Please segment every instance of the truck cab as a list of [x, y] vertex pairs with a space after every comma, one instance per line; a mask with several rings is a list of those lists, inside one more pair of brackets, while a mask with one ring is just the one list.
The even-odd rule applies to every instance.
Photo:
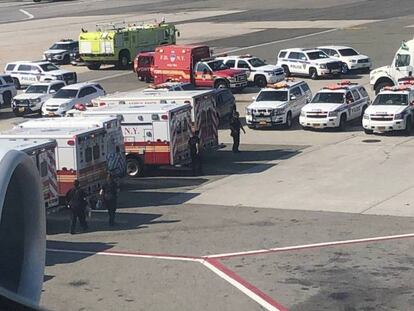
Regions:
[[136, 57], [135, 57], [133, 70], [137, 74], [137, 78], [141, 81], [144, 81], [148, 83], [154, 80], [154, 76], [153, 72], [154, 68], [154, 52], [140, 52], [142, 53], [138, 53]]
[[398, 80], [405, 77], [413, 75], [414, 69], [414, 39], [407, 41], [403, 41], [400, 47], [396, 53], [392, 62], [391, 65], [387, 66], [380, 67], [371, 71], [370, 76], [370, 82], [377, 95], [383, 87], [391, 86], [398, 86]]

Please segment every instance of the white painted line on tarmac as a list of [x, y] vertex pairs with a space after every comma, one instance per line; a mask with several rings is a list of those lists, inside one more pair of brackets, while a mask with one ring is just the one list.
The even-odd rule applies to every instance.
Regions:
[[76, 250], [65, 249], [47, 248], [47, 252], [64, 253], [84, 255], [95, 255], [112, 256], [119, 257], [142, 258], [146, 258], [159, 259], [180, 261], [199, 262], [201, 263], [203, 260], [202, 258], [190, 256], [184, 256], [164, 254], [141, 253], [137, 252], [113, 251], [100, 251], [96, 252], [92, 251]]
[[279, 303], [264, 293], [256, 287], [245, 280], [217, 260], [213, 259], [207, 259], [201, 263], [207, 268], [226, 281], [242, 292], [260, 305], [267, 310], [272, 311], [288, 311], [288, 309], [283, 306]]
[[31, 14], [25, 10], [21, 9], [18, 10], [29, 18], [26, 19], [33, 19], [34, 17], [35, 16]]
[[127, 75], [129, 74], [133, 74], [133, 72], [125, 72], [121, 73], [115, 74], [108, 76], [96, 79], [89, 80], [87, 80], [91, 82], [95, 82], [104, 81], [105, 80], [114, 78]]
[[333, 32], [339, 30], [339, 28], [333, 28], [335, 29], [330, 29], [318, 32], [308, 34], [289, 38], [278, 40], [273, 41], [259, 44], [249, 46], [235, 49], [227, 51], [222, 52], [224, 53], [232, 53], [244, 50], [260, 47], [275, 44], [289, 41], [294, 40], [301, 39], [314, 36], [321, 35], [327, 33]]
[[409, 238], [414, 238], [414, 233], [408, 233], [410, 234], [394, 235], [377, 237], [357, 239], [340, 241], [326, 242], [293, 246], [266, 249], [247, 251], [241, 252], [227, 253], [211, 255], [204, 257], [207, 258], [211, 258], [222, 259], [226, 258], [243, 256], [264, 254], [271, 253], [287, 251], [303, 250], [315, 248], [329, 247], [336, 246], [363, 243], [381, 242], [382, 241], [402, 239]]

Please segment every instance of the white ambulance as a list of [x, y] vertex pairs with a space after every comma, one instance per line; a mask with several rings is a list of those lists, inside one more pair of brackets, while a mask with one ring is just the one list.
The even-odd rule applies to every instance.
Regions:
[[202, 143], [205, 149], [216, 149], [218, 146], [218, 137], [219, 117], [216, 109], [215, 96], [215, 92], [212, 90], [199, 90], [195, 91], [177, 91], [152, 93], [137, 91], [117, 93], [95, 99], [90, 102], [96, 107], [109, 105], [126, 104], [142, 105], [155, 104], [191, 104], [192, 108], [192, 114], [193, 130], [199, 130], [202, 136]]
[[31, 158], [38, 169], [42, 186], [45, 207], [49, 208], [57, 206], [59, 202], [58, 186], [55, 155], [56, 141], [47, 139], [20, 139], [0, 138], [0, 145], [10, 149], [21, 151], [27, 154]]
[[[176, 104], [128, 105], [122, 104], [96, 108], [91, 108], [84, 111], [78, 111], [78, 115], [89, 116], [112, 116], [121, 115], [127, 163], [127, 172], [130, 177], [143, 176], [145, 166], [180, 165], [188, 164], [190, 161], [190, 156], [188, 146], [188, 141], [191, 136], [191, 104]], [[200, 137], [202, 140], [204, 134], [200, 132]], [[208, 137], [208, 133], [203, 133]]]
[[107, 171], [106, 168], [106, 133], [104, 127], [94, 128], [84, 128], [80, 127], [76, 128], [26, 128], [18, 126], [11, 129], [0, 133], [0, 138], [17, 139], [55, 139], [57, 143], [57, 147], [55, 152], [57, 167], [58, 193], [60, 198], [64, 198], [69, 190], [73, 185], [75, 179], [79, 180], [81, 187], [86, 190], [89, 196], [93, 198], [95, 194], [97, 194], [106, 178]]
[[124, 140], [121, 127], [121, 116], [108, 116], [86, 117], [79, 116], [77, 117], [55, 118], [46, 118], [30, 120], [19, 124], [20, 127], [25, 128], [80, 128], [78, 127], [87, 128], [98, 128], [103, 127], [107, 134], [105, 139], [106, 143], [106, 151], [107, 169], [114, 177], [124, 177], [126, 173]]

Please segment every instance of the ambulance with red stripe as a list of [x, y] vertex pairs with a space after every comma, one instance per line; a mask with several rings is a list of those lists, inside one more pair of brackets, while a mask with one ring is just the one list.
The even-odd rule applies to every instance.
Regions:
[[79, 111], [78, 114], [88, 117], [121, 115], [127, 164], [127, 174], [132, 177], [142, 176], [146, 166], [171, 166], [184, 165], [190, 163], [190, 156], [188, 146], [188, 141], [191, 136], [191, 104], [132, 104], [128, 105], [124, 104], [87, 109], [86, 111]]
[[191, 115], [193, 130], [199, 130], [201, 143], [205, 150], [214, 150], [218, 148], [218, 140], [219, 116], [216, 108], [215, 95], [215, 90], [197, 90], [193, 91], [173, 91], [167, 92], [163, 91], [157, 92], [147, 92], [137, 91], [117, 93], [97, 98], [91, 101], [92, 105], [97, 107], [127, 104], [138, 105], [152, 105], [175, 104], [190, 104], [192, 107]]
[[58, 194], [61, 199], [65, 197], [68, 191], [72, 186], [75, 179], [79, 180], [81, 187], [85, 189], [91, 199], [98, 193], [106, 178], [107, 173], [106, 154], [106, 132], [103, 127], [91, 128], [78, 127], [70, 128], [26, 128], [17, 126], [12, 129], [5, 131], [0, 134], [0, 138], [40, 140], [41, 139], [54, 139], [57, 143], [57, 147], [55, 151], [58, 187]]
[[56, 141], [47, 139], [16, 139], [4, 138], [0, 137], [0, 145], [10, 149], [21, 151], [27, 154], [33, 161], [38, 170], [42, 184], [42, 188], [45, 206], [47, 208], [49, 208], [57, 206], [59, 202], [57, 175], [56, 171], [55, 150], [57, 145]]

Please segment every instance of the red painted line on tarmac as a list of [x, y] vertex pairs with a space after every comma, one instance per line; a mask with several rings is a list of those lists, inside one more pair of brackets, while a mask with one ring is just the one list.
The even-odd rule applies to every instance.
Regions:
[[281, 304], [241, 277], [233, 271], [224, 265], [217, 259], [206, 259], [202, 264], [235, 287], [254, 300], [267, 310], [274, 311], [288, 311], [288, 309]]
[[414, 232], [409, 234], [395, 235], [378, 237], [349, 240], [317, 243], [302, 245], [285, 247], [256, 250], [239, 252], [218, 254], [206, 256], [205, 258], [223, 259], [243, 256], [247, 256], [264, 254], [281, 252], [303, 250], [318, 248], [331, 247], [336, 246], [358, 244], [366, 243], [370, 243], [393, 240], [403, 239], [414, 238]]

